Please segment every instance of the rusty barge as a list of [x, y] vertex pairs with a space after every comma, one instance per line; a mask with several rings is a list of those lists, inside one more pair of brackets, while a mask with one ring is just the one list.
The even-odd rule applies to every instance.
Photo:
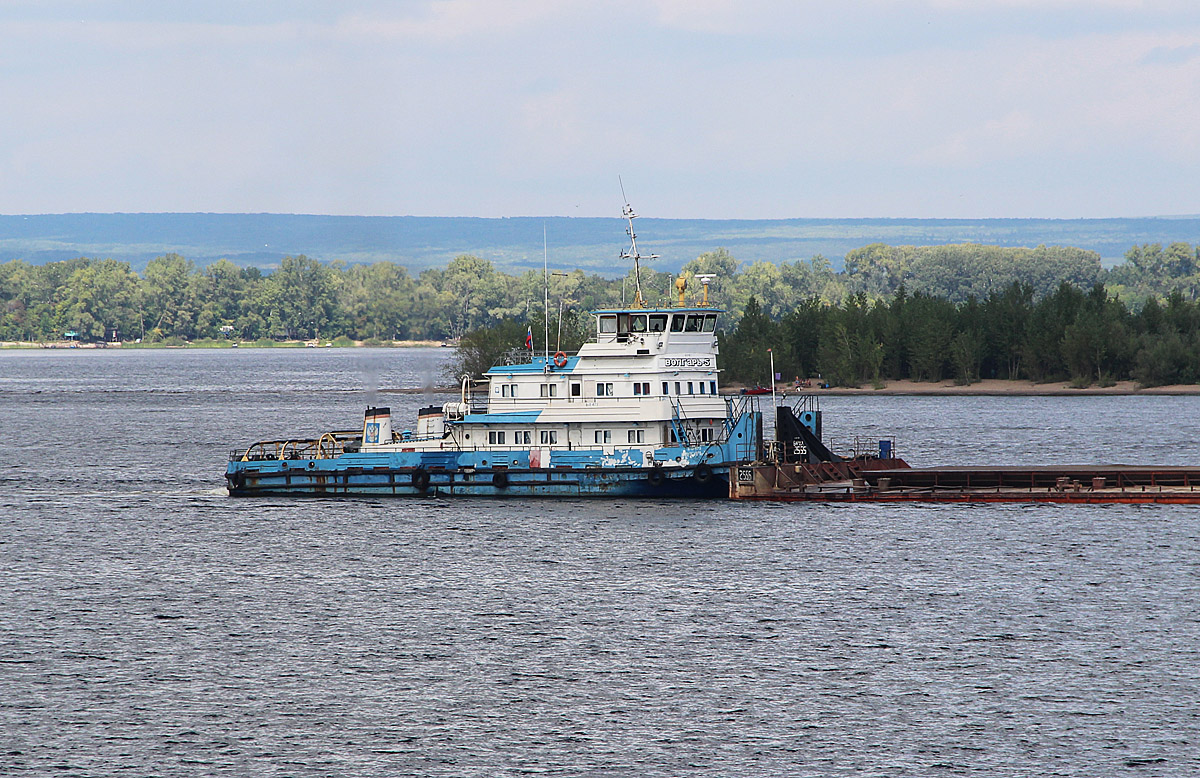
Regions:
[[1200, 504], [1200, 467], [1129, 465], [971, 466], [913, 467], [897, 456], [894, 439], [874, 440], [870, 446], [856, 445], [853, 452], [838, 454], [829, 449], [822, 440], [822, 416], [814, 398], [806, 395], [795, 408], [784, 405], [776, 408], [776, 439], [763, 442], [757, 460], [739, 465], [730, 481], [730, 498], [740, 500], [845, 502], [963, 502], [1132, 504], [1143, 503]]

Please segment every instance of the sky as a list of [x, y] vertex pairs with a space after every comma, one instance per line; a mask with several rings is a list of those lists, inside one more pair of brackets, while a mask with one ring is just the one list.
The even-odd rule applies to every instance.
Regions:
[[506, 0], [282, 1], [0, 0], [0, 213], [143, 212], [242, 212], [446, 216], [620, 216], [624, 193], [640, 215], [667, 218], [1095, 218], [1200, 214], [1200, 4], [1194, 0]]

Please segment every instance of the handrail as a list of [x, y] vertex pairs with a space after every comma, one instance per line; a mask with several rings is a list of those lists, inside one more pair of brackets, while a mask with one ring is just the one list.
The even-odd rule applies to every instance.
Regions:
[[251, 461], [313, 459], [325, 459], [334, 458], [345, 453], [348, 443], [361, 442], [361, 430], [326, 432], [316, 439], [304, 440], [272, 440], [256, 442], [246, 449], [232, 451], [230, 457], [232, 461]]

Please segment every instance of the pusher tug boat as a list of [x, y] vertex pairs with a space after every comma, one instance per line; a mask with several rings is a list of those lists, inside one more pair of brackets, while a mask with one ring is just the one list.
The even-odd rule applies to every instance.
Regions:
[[636, 298], [632, 306], [594, 311], [594, 337], [575, 354], [530, 355], [527, 362], [494, 366], [487, 371], [488, 389], [486, 404], [473, 401], [467, 376], [459, 399], [419, 410], [415, 433], [394, 431], [389, 408], [368, 407], [361, 431], [328, 432], [313, 440], [276, 440], [259, 442], [231, 453], [226, 473], [229, 494], [237, 496], [278, 495], [421, 495], [727, 498], [732, 467], [756, 459], [761, 415], [750, 399], [720, 395], [716, 329], [721, 310], [708, 305], [708, 277], [701, 277], [705, 295], [699, 304], [684, 305], [686, 282], [677, 279], [678, 306], [646, 308], [642, 297], [632, 210], [625, 206], [633, 248], [621, 256], [635, 260]]

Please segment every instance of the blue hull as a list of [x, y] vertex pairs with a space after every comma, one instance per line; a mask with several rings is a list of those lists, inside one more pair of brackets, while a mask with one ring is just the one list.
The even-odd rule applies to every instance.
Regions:
[[554, 497], [729, 498], [729, 468], [754, 458], [758, 413], [750, 411], [728, 425], [725, 440], [654, 449], [651, 456], [641, 449], [554, 449], [546, 461], [531, 461], [534, 452], [528, 449], [500, 448], [412, 450], [401, 447], [380, 451], [345, 451], [334, 456], [298, 457], [291, 450], [262, 447], [232, 452], [226, 473], [227, 488], [231, 496], [293, 495], [300, 496], [421, 496]]
[[335, 460], [282, 460], [265, 466], [261, 463], [231, 462], [226, 475], [229, 494], [233, 496], [291, 495], [298, 496], [440, 496], [517, 497], [571, 497], [724, 498], [729, 496], [728, 467], [702, 465], [697, 468], [662, 469], [658, 468], [618, 469], [444, 469], [369, 467], [339, 463]]

